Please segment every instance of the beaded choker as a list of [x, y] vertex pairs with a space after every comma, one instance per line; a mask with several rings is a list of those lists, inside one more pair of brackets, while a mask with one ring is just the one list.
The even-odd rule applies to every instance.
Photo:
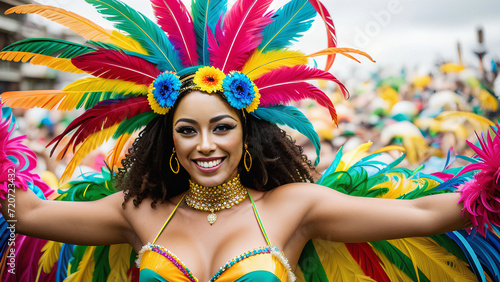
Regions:
[[213, 187], [202, 186], [189, 180], [190, 187], [185, 197], [185, 201], [188, 206], [197, 210], [208, 211], [212, 212], [207, 217], [208, 222], [212, 225], [217, 219], [215, 212], [225, 209], [228, 209], [242, 202], [247, 197], [247, 191], [241, 183], [239, 175], [238, 175], [233, 179], [220, 185]]

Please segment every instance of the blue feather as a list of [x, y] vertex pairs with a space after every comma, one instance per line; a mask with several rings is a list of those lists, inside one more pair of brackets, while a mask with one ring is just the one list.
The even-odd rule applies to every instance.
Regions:
[[488, 270], [490, 274], [492, 274], [495, 281], [498, 281], [500, 274], [498, 267], [500, 264], [500, 257], [497, 251], [490, 245], [486, 242], [484, 237], [479, 234], [473, 235], [468, 235], [465, 230], [458, 230], [463, 236], [467, 236], [467, 239], [474, 250], [474, 251], [478, 256], [483, 266]]
[[259, 51], [268, 52], [266, 51], [281, 49], [289, 47], [292, 43], [302, 36], [302, 33], [306, 31], [311, 27], [313, 20], [317, 13], [314, 8], [310, 3], [309, 0], [292, 0], [278, 10], [273, 17], [274, 21], [265, 27], [263, 31], [263, 39], [261, 43], [257, 48]]
[[298, 131], [309, 139], [313, 144], [315, 148], [317, 157], [314, 165], [319, 164], [320, 142], [319, 137], [313, 127], [311, 123], [305, 116], [302, 112], [295, 107], [291, 106], [281, 105], [276, 106], [272, 106], [265, 108], [261, 107], [256, 110], [252, 113], [259, 118], [263, 119], [276, 124], [286, 125], [293, 129]]
[[200, 65], [210, 66], [208, 44], [208, 32], [207, 25], [211, 31], [215, 31], [218, 20], [222, 17], [223, 18], [227, 8], [227, 0], [192, 0], [191, 6], [194, 29], [197, 43], [197, 51], [199, 58], [198, 60]]
[[12, 229], [7, 229], [8, 225], [8, 224], [3, 216], [0, 213], [0, 252], [4, 252], [9, 238], [12, 231], [10, 230]]
[[464, 236], [457, 231], [455, 231], [446, 233], [451, 239], [455, 241], [462, 250], [467, 258], [470, 266], [477, 277], [481, 278], [481, 281], [487, 281], [484, 272], [483, 268], [479, 260], [472, 247]]
[[183, 68], [183, 66], [177, 51], [171, 43], [163, 30], [156, 24], [148, 18], [139, 12], [131, 8], [125, 4], [117, 0], [84, 0], [94, 6], [103, 17], [112, 22], [117, 29], [127, 32], [130, 36], [136, 40], [147, 50], [149, 55], [143, 55], [132, 52], [130, 53], [148, 60], [157, 64], [158, 68], [163, 71], [172, 71], [176, 72]]
[[73, 256], [74, 245], [64, 243], [61, 248], [57, 265], [56, 275], [56, 279], [55, 282], [61, 282], [66, 279], [67, 276], [67, 272], [70, 260]]

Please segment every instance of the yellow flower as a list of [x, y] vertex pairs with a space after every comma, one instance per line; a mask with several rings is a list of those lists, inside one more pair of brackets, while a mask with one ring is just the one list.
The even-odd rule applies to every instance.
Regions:
[[157, 114], [165, 115], [169, 110], [169, 108], [160, 106], [154, 97], [153, 91], [154, 89], [153, 83], [152, 82], [148, 88], [148, 93], [147, 97], [149, 104], [154, 112]]
[[226, 75], [220, 70], [214, 67], [205, 66], [205, 67], [199, 69], [196, 73], [193, 81], [200, 89], [202, 91], [209, 93], [220, 91], [222, 91], [222, 82]]
[[257, 109], [260, 103], [260, 99], [261, 95], [260, 95], [258, 87], [254, 85], [255, 96], [254, 97], [251, 104], [246, 108], [246, 110], [248, 113], [252, 112], [256, 109]]

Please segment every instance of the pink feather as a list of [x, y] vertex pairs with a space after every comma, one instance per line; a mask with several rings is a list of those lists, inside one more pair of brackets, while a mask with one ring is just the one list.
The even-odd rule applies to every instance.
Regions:
[[486, 138], [483, 134], [479, 139], [480, 148], [468, 141], [469, 146], [477, 153], [476, 158], [480, 158], [481, 162], [469, 164], [459, 174], [475, 170], [480, 170], [474, 177], [472, 181], [467, 182], [458, 192], [462, 193], [459, 202], [463, 202], [464, 205], [463, 214], [469, 213], [471, 222], [480, 234], [485, 235], [486, 228], [492, 230], [492, 225], [500, 226], [500, 219], [498, 215], [500, 211], [500, 160], [498, 157], [500, 154], [500, 129], [496, 129], [493, 139], [488, 131]]
[[226, 14], [224, 19], [222, 32], [217, 30], [218, 26], [215, 31], [218, 44], [215, 44], [215, 40], [209, 31], [210, 40], [209, 40], [210, 60], [211, 64], [226, 73], [235, 70], [241, 70], [244, 64], [249, 57], [262, 40], [262, 31], [264, 27], [272, 21], [270, 13], [264, 14], [273, 0], [255, 0], [251, 1], [245, 0], [238, 0]]
[[292, 67], [284, 67], [277, 69], [265, 74], [254, 82], [257, 86], [261, 95], [261, 106], [277, 105], [281, 102], [287, 103], [291, 101], [296, 101], [308, 98], [315, 99], [321, 105], [328, 109], [333, 120], [337, 123], [337, 116], [334, 106], [328, 96], [323, 91], [303, 80], [321, 79], [330, 80], [336, 82], [339, 86], [344, 96], [348, 95], [347, 88], [330, 73], [319, 69], [313, 68], [303, 65], [299, 65]]
[[[14, 126], [9, 130], [11, 123], [11, 118], [8, 118], [0, 123], [0, 198], [5, 199], [5, 195], [8, 191], [9, 185], [13, 184], [14, 186], [24, 190], [28, 189], [28, 182], [33, 183], [42, 189], [46, 193], [50, 195], [48, 186], [40, 180], [38, 176], [31, 173], [31, 172], [36, 166], [37, 162], [35, 153], [21, 142], [27, 137], [25, 136], [19, 136], [14, 138], [10, 138], [14, 128]], [[16, 159], [15, 163], [10, 159]]]
[[92, 108], [88, 110], [70, 123], [66, 130], [58, 136], [53, 139], [47, 146], [57, 143], [51, 151], [52, 155], [62, 138], [74, 130], [71, 139], [65, 147], [61, 156], [65, 156], [64, 155], [72, 144], [74, 149], [79, 144], [84, 141], [86, 137], [103, 129], [105, 129], [141, 113], [151, 110], [146, 96], [142, 96], [119, 100], [110, 100], [99, 103]]
[[12, 273], [6, 271], [2, 281], [36, 281], [37, 276], [39, 267], [38, 262], [42, 254], [41, 250], [46, 243], [48, 241], [46, 240], [26, 236], [19, 234], [16, 237], [13, 247], [15, 251], [14, 252], [16, 263], [15, 261], [16, 268], [15, 274], [10, 274]]
[[179, 53], [179, 55], [185, 67], [198, 65], [198, 55], [196, 51], [196, 39], [193, 26], [193, 21], [189, 12], [180, 0], [152, 0], [152, 3], [156, 17], [160, 26], [167, 34], [169, 39]]
[[[325, 24], [327, 31], [327, 40], [328, 48], [332, 47], [336, 47], [337, 43], [335, 27], [331, 16], [324, 5], [318, 0], [309, 0], [309, 1], [323, 20]], [[335, 54], [330, 54], [332, 55], [328, 55], [326, 64], [325, 71], [328, 71], [331, 67], [333, 63], [335, 58]]]
[[140, 84], [148, 85], [157, 78], [160, 72], [153, 63], [151, 63], [141, 58], [125, 54], [119, 51], [106, 49], [100, 49], [100, 50], [93, 52], [80, 55], [72, 58], [71, 62], [80, 69], [95, 76], [111, 79], [119, 79], [134, 82]]

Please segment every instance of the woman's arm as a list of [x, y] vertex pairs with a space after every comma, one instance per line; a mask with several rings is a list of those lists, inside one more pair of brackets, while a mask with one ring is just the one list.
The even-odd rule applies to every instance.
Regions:
[[462, 205], [457, 204], [460, 196], [458, 193], [452, 193], [429, 196], [413, 200], [403, 200], [368, 198], [349, 196], [319, 185], [303, 189], [297, 189], [304, 204], [304, 217], [299, 228], [310, 238], [320, 238], [337, 241], [348, 242], [364, 242], [406, 237], [433, 235], [459, 229], [465, 227], [469, 219], [462, 217]]
[[100, 200], [87, 202], [73, 202], [42, 200], [37, 197], [31, 190], [24, 191], [20, 189], [16, 189], [15, 194], [15, 207], [10, 209], [14, 211], [14, 218], [8, 216], [8, 203], [6, 199], [1, 201], [1, 211], [5, 218], [18, 220], [15, 223], [15, 231], [20, 234], [67, 243], [85, 245], [99, 245], [121, 243], [130, 243], [134, 238], [134, 232], [130, 225], [126, 219], [124, 210], [122, 209], [123, 193], [116, 193]]

